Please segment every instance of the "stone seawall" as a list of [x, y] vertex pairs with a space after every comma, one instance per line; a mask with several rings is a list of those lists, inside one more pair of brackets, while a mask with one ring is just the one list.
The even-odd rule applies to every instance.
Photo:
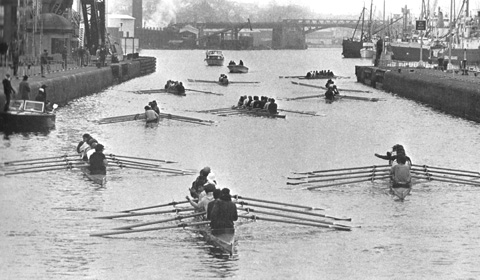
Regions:
[[[156, 59], [153, 57], [141, 57], [134, 59], [125, 61], [102, 68], [90, 67], [72, 69], [67, 71], [46, 74], [46, 78], [36, 77], [30, 77], [29, 82], [31, 90], [28, 98], [33, 101], [39, 89], [42, 85], [47, 85], [47, 99], [62, 106], [75, 99], [84, 96], [100, 92], [104, 89], [116, 84], [138, 77], [150, 74], [156, 71]], [[18, 86], [21, 80], [13, 78], [12, 81], [13, 88], [18, 92]], [[5, 100], [5, 94], [0, 94], [0, 113], [3, 109]], [[18, 99], [21, 97], [17, 94], [14, 98]]]
[[403, 97], [423, 103], [435, 109], [460, 117], [478, 122], [480, 122], [480, 79], [472, 74], [468, 75], [463, 75], [453, 72], [448, 73], [439, 70], [412, 68], [380, 68], [365, 66], [356, 66], [356, 71], [357, 81], [373, 87], [379, 87], [388, 92], [391, 92]]

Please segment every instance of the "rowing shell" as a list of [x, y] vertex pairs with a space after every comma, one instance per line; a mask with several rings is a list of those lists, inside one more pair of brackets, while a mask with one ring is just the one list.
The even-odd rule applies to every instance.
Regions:
[[[235, 240], [235, 229], [217, 229], [213, 230], [207, 225], [196, 226], [195, 230], [204, 238], [206, 242], [221, 250], [222, 252], [227, 254], [231, 256], [234, 254]], [[199, 222], [204, 220], [202, 218], [198, 217], [194, 219]]]
[[393, 188], [393, 183], [391, 180], [389, 184], [390, 190], [390, 191], [393, 195], [397, 197], [398, 197], [402, 202], [405, 198], [411, 191], [411, 184], [409, 184], [410, 187], [405, 187]]
[[221, 250], [223, 252], [231, 256], [234, 254], [235, 240], [235, 229], [217, 229], [213, 230], [206, 226], [199, 226], [198, 231], [202, 235], [206, 242]]
[[82, 166], [81, 170], [84, 175], [95, 184], [97, 184], [103, 186], [106, 184], [106, 174], [90, 174], [90, 170], [89, 170], [87, 165], [83, 167]]

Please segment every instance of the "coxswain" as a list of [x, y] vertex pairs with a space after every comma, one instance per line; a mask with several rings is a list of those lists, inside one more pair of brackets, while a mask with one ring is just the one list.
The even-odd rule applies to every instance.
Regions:
[[278, 109], [277, 103], [276, 105], [275, 100], [276, 99], [272, 98], [271, 97], [270, 102], [267, 109], [268, 110], [270, 114], [278, 114], [277, 107]]
[[330, 84], [334, 84], [334, 81], [332, 79], [328, 79], [325, 85], [326, 89], [327, 87], [327, 90]]
[[198, 199], [203, 190], [204, 185], [208, 182], [208, 176], [211, 172], [211, 168], [209, 167], [204, 167], [204, 168], [200, 170], [199, 175], [192, 184], [191, 188], [189, 189], [190, 193], [190, 194], [194, 199]]
[[216, 201], [210, 214], [210, 218], [211, 222], [210, 225], [213, 230], [234, 229], [234, 221], [238, 220], [238, 215], [236, 206], [234, 202], [232, 202], [230, 192], [231, 191], [227, 188], [222, 189], [220, 199]]
[[384, 159], [389, 161], [389, 165], [391, 165], [395, 164], [398, 156], [404, 156], [409, 165], [412, 165], [412, 161], [411, 160], [406, 154], [405, 150], [403, 146], [399, 144], [397, 144], [392, 147], [392, 151], [391, 152], [387, 152], [386, 155], [382, 155], [375, 153], [374, 155], [379, 158]]
[[148, 105], [144, 107], [145, 111], [146, 121], [146, 123], [154, 123], [158, 122], [159, 118], [159, 115]]
[[207, 182], [203, 187], [205, 194], [197, 203], [188, 196], [186, 196], [186, 198], [195, 209], [196, 212], [206, 212], [208, 208], [208, 204], [214, 200], [213, 193], [216, 189], [215, 185], [209, 182]]
[[82, 141], [79, 142], [77, 146], [77, 152], [79, 153], [83, 152], [81, 150], [82, 145], [85, 143], [89, 146], [90, 146], [95, 142], [97, 142], [90, 134], [86, 133], [82, 135]]
[[90, 174], [106, 174], [106, 167], [108, 164], [108, 162], [105, 155], [103, 154], [104, 146], [98, 143], [95, 147], [95, 151], [89, 158], [89, 166]]
[[149, 103], [151, 108], [159, 115], [160, 115], [160, 110], [156, 101], [157, 100], [153, 100], [153, 101]]

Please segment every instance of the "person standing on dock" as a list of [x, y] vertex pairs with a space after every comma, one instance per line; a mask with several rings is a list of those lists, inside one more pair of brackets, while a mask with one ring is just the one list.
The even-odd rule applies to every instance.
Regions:
[[29, 94], [31, 90], [30, 87], [28, 80], [28, 76], [24, 74], [22, 82], [20, 82], [18, 91], [20, 96], [22, 100], [29, 100]]
[[63, 64], [63, 66], [62, 64], [64, 70], [68, 69], [67, 68], [67, 49], [66, 45], [64, 45], [61, 51], [62, 58]]
[[106, 167], [108, 164], [108, 162], [105, 155], [103, 154], [104, 146], [98, 143], [95, 147], [95, 151], [89, 158], [89, 166], [90, 174], [94, 175], [95, 174], [106, 174]]
[[231, 199], [230, 191], [228, 188], [224, 188], [221, 192], [222, 192], [219, 200], [215, 202], [215, 205], [214, 205], [210, 215], [211, 221], [210, 225], [213, 230], [224, 229], [234, 229], [234, 221], [237, 221], [238, 215], [236, 205]]
[[10, 74], [6, 74], [4, 80], [2, 81], [4, 90], [4, 95], [5, 93], [6, 100], [4, 108], [4, 112], [7, 112], [9, 109], [10, 102], [11, 98], [11, 95], [13, 95], [16, 93], [11, 84], [11, 79]]
[[45, 71], [48, 64], [48, 52], [45, 48], [44, 51], [41, 55], [40, 59], [41, 67], [41, 76], [44, 77], [45, 77]]

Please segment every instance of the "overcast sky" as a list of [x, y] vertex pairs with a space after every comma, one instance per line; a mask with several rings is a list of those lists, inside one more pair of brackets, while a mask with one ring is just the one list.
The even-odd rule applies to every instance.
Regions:
[[[369, 9], [371, 0], [273, 0], [277, 4], [282, 5], [295, 4], [311, 8], [315, 13], [330, 14], [338, 14], [342, 15], [349, 14], [360, 14], [364, 5]], [[400, 14], [403, 7], [407, 6], [413, 14], [419, 15], [422, 3], [422, 0], [373, 0], [374, 9], [378, 13], [383, 11], [383, 6], [385, 1], [385, 7], [386, 15], [395, 14]], [[272, 0], [232, 0], [241, 3], [256, 3], [262, 6], [272, 2]], [[437, 0], [438, 4], [444, 12], [449, 12], [451, 0]], [[479, 9], [480, 5], [480, 0], [470, 0], [470, 11]], [[455, 0], [457, 10], [459, 9], [463, 1], [464, 0]], [[435, 0], [425, 0], [425, 3], [433, 4]]]

